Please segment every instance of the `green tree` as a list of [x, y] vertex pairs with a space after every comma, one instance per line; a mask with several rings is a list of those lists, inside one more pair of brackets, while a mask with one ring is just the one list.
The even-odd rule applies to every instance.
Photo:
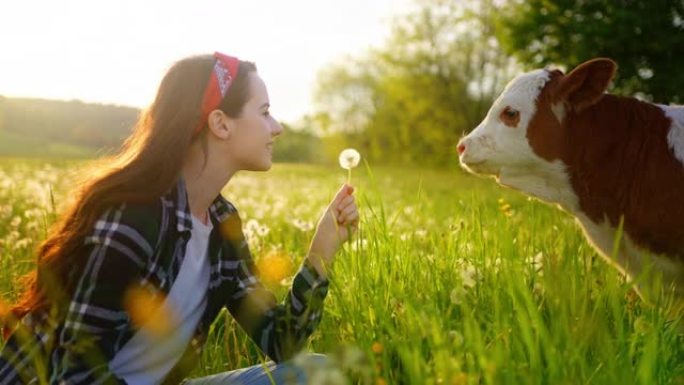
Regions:
[[274, 147], [273, 157], [274, 161], [280, 162], [297, 163], [320, 163], [323, 157], [321, 149], [321, 138], [311, 132], [308, 125], [303, 127], [294, 127], [283, 123], [283, 133], [276, 139], [277, 143]]
[[494, 26], [492, 19], [497, 8], [491, 0], [473, 1], [422, 0], [415, 2], [413, 11], [395, 19], [391, 36], [384, 46], [356, 59], [348, 58], [320, 74], [315, 99], [318, 105], [317, 123], [337, 147], [353, 145], [362, 149], [369, 159], [398, 163], [419, 162], [423, 164], [443, 165], [455, 161], [454, 146], [460, 136], [474, 128], [483, 117], [492, 101], [512, 74], [513, 61], [510, 57], [503, 55], [493, 34]]
[[636, 94], [658, 102], [684, 102], [684, 73], [681, 69], [681, 61], [684, 56], [684, 0], [516, 0], [508, 2], [500, 14], [498, 36], [504, 47], [528, 67], [539, 67], [549, 64], [559, 65], [571, 68], [585, 60], [595, 57], [610, 57], [618, 63], [619, 69], [613, 86], [617, 92], [630, 95]]

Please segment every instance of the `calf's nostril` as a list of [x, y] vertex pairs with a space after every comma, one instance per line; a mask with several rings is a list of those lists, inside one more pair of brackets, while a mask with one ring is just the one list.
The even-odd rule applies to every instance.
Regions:
[[463, 143], [459, 143], [457, 147], [457, 150], [459, 154], [463, 154], [464, 150], [465, 152], [466, 147]]

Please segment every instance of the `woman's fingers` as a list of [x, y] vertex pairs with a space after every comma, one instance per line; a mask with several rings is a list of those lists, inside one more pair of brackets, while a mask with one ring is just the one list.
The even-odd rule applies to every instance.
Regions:
[[359, 218], [359, 214], [357, 210], [350, 212], [345, 218], [343, 223], [342, 221], [342, 224], [347, 225], [354, 227], [358, 226]]
[[335, 218], [339, 220], [339, 215], [341, 212], [343, 207], [347, 206], [350, 198], [350, 196], [353, 202], [353, 194], [352, 196], [354, 190], [352, 186], [345, 184], [343, 184], [336, 194], [329, 206], [328, 209]]
[[354, 190], [352, 186], [345, 184], [343, 184], [339, 191], [336, 194], [331, 204], [332, 207], [336, 207], [346, 198], [352, 194]]
[[351, 224], [351, 219], [354, 218], [358, 218], [358, 209], [356, 205], [352, 203], [347, 206], [342, 210], [338, 216], [338, 223], [345, 224]]
[[336, 206], [338, 213], [340, 213], [351, 204], [355, 202], [355, 198], [353, 195], [349, 195], [345, 197], [344, 197]]
[[348, 205], [343, 209], [339, 212], [339, 217], [338, 215], [339, 220], [345, 219], [349, 214], [357, 209], [355, 204], [351, 204], [349, 205]]

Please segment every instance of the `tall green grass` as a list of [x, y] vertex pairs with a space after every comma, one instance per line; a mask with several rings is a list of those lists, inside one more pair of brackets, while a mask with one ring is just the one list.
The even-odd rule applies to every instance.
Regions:
[[[684, 341], [675, 322], [667, 317], [668, 305], [648, 307], [635, 296], [631, 286], [588, 245], [572, 217], [553, 207], [456, 170], [368, 168], [354, 170], [353, 180], [362, 216], [361, 227], [355, 239], [341, 250], [334, 265], [324, 318], [306, 349], [327, 354], [356, 383], [405, 384], [684, 384]], [[297, 265], [305, 255], [317, 218], [346, 176], [344, 170], [302, 165], [276, 165], [270, 173], [242, 173], [235, 177], [223, 192], [240, 210], [247, 236], [256, 259], [274, 249], [288, 254]], [[0, 161], [0, 293], [6, 301], [16, 297], [14, 279], [31, 267], [34, 247], [67, 196], [70, 177], [81, 163], [30, 163], [10, 159]], [[215, 322], [200, 364], [193, 374], [197, 376], [259, 363], [263, 358], [226, 313]], [[286, 280], [271, 288], [282, 297], [290, 283]], [[324, 382], [337, 383], [333, 370]]]

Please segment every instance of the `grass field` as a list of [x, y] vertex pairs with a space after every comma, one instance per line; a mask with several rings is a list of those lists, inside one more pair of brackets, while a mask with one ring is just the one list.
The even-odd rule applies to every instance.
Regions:
[[[356, 188], [362, 219], [359, 235], [339, 253], [333, 272], [323, 320], [307, 349], [329, 355], [356, 384], [684, 384], [684, 338], [679, 336], [676, 324], [666, 319], [667, 306], [649, 307], [636, 298], [630, 286], [589, 247], [571, 217], [559, 210], [458, 170], [435, 171], [368, 167], [354, 170], [352, 181]], [[274, 251], [299, 264], [304, 256], [318, 215], [347, 175], [341, 169], [296, 165], [277, 165], [266, 174], [245, 173], [236, 176], [223, 193], [239, 208], [253, 253], [257, 259]], [[47, 162], [0, 159], [0, 294], [5, 301], [15, 298], [14, 279], [31, 267], [32, 251], [68, 195], [69, 181], [81, 165], [78, 161]], [[216, 321], [196, 376], [258, 363], [262, 358], [227, 314]], [[336, 370], [328, 370], [317, 383], [343, 383]], [[271, 284], [279, 296], [284, 294], [288, 279]]]
[[71, 159], [76, 158], [91, 158], [98, 155], [96, 149], [63, 142], [41, 138], [32, 138], [24, 135], [20, 135], [0, 130], [0, 157], [7, 157], [16, 156], [57, 159], [67, 158]]

